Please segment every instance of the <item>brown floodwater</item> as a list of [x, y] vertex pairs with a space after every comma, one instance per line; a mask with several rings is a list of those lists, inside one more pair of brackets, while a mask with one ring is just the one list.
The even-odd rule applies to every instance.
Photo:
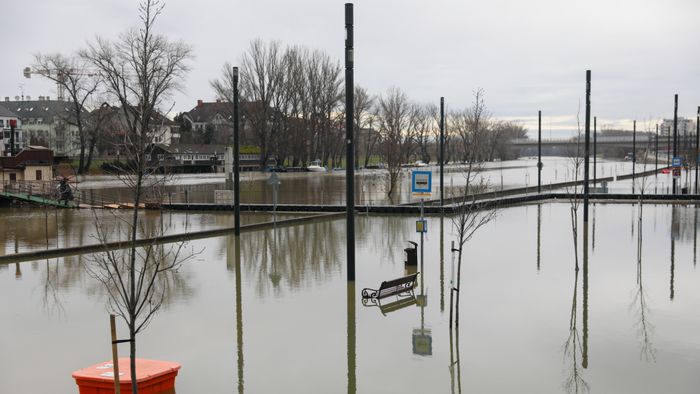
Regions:
[[[697, 372], [700, 367], [700, 274], [697, 268], [697, 208], [689, 205], [644, 205], [641, 223], [636, 205], [597, 204], [592, 208], [587, 258], [582, 254], [585, 246], [579, 230], [578, 249], [579, 271], [574, 270], [576, 262], [568, 204], [555, 203], [504, 208], [494, 220], [482, 228], [466, 246], [461, 275], [460, 325], [452, 334], [448, 326], [453, 258], [449, 245], [455, 237], [450, 218], [430, 217], [419, 284], [412, 297], [385, 299], [383, 307], [362, 305], [360, 290], [409, 272], [402, 261], [406, 240], [419, 241], [412, 216], [357, 215], [357, 279], [351, 286], [346, 281], [344, 220], [330, 220], [230, 236], [191, 241], [187, 247], [201, 251], [168, 278], [165, 306], [137, 340], [138, 357], [177, 361], [183, 365], [176, 382], [178, 393], [273, 392], [445, 393], [449, 392], [506, 393], [695, 393], [700, 382]], [[87, 255], [0, 266], [0, 291], [4, 315], [0, 338], [0, 393], [78, 392], [70, 372], [111, 358], [105, 289], [86, 273]], [[119, 322], [118, 335], [125, 336], [125, 325]], [[127, 355], [128, 347], [120, 344], [121, 355]]]

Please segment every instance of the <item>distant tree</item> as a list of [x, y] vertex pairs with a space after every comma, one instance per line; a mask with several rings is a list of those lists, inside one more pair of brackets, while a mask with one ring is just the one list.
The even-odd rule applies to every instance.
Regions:
[[375, 117], [378, 123], [378, 130], [381, 136], [382, 152], [385, 159], [389, 177], [387, 195], [391, 198], [401, 171], [401, 165], [407, 162], [410, 155], [415, 132], [415, 125], [416, 119], [415, 115], [416, 109], [415, 105], [410, 102], [406, 94], [398, 88], [392, 87], [385, 94], [378, 97]]
[[201, 134], [200, 139], [203, 144], [210, 144], [213, 142], [215, 135], [215, 130], [216, 132], [214, 125], [210, 123], [207, 123], [204, 128], [204, 129], [201, 130]]

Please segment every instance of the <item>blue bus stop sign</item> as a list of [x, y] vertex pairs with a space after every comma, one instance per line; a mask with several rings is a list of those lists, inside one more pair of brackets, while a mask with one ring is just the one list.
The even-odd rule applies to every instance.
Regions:
[[430, 195], [432, 187], [432, 171], [412, 171], [411, 191], [413, 194], [424, 195]]
[[681, 158], [679, 157], [673, 157], [672, 162], [672, 166], [675, 167], [681, 167]]

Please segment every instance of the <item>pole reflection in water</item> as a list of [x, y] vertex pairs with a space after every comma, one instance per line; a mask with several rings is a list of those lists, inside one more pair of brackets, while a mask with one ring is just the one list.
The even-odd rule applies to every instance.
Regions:
[[671, 221], [672, 219], [671, 228], [671, 254], [670, 277], [670, 300], [672, 301], [674, 298], [674, 282], [675, 260], [675, 241], [680, 232], [678, 216], [679, 212], [676, 206], [674, 204], [672, 207]]
[[347, 388], [348, 394], [356, 393], [357, 384], [356, 381], [356, 318], [355, 295], [355, 281], [347, 281], [347, 307], [346, 305], [347, 312], [347, 374], [348, 384]]
[[440, 217], [440, 261], [440, 311], [444, 313], [444, 303], [445, 299], [444, 294], [444, 217], [442, 214]]
[[537, 269], [538, 273], [540, 271], [541, 251], [541, 204], [538, 204], [537, 215]]
[[584, 244], [583, 251], [583, 336], [582, 365], [583, 368], [587, 368], [589, 359], [588, 358], [588, 265], [589, 261], [588, 248], [588, 224], [584, 222], [584, 229], [583, 240]]
[[[694, 225], [693, 246], [693, 264], [694, 268], [696, 266], [697, 256], [697, 225], [698, 217], [697, 206], [695, 206], [694, 209]], [[696, 172], [697, 174], [697, 170], [696, 168]]]
[[241, 278], [241, 237], [229, 236], [227, 244], [227, 253], [228, 259], [227, 264], [229, 268], [233, 265], [235, 277], [235, 291], [236, 313], [236, 328], [237, 350], [237, 362], [238, 384], [237, 383], [238, 392], [242, 394], [244, 391], [244, 362], [243, 339], [243, 318], [242, 301]]
[[595, 251], [595, 242], [596, 228], [595, 224], [596, 214], [596, 204], [593, 204], [592, 215], [592, 250]]

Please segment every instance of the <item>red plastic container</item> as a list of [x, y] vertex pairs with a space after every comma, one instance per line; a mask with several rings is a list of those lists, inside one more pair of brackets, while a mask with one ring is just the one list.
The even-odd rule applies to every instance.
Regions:
[[[175, 362], [141, 359], [136, 359], [136, 377], [138, 388], [140, 394], [151, 394], [174, 393], [175, 379], [181, 366]], [[114, 373], [112, 361], [107, 361], [73, 372], [72, 376], [78, 385], [80, 394], [114, 394]], [[131, 394], [130, 358], [119, 358], [120, 384], [122, 394]]]

